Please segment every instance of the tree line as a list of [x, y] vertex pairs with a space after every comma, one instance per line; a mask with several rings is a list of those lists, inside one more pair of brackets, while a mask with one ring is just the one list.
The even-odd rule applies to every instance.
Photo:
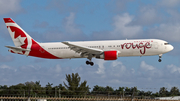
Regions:
[[164, 87], [161, 87], [159, 91], [154, 93], [152, 91], [148, 91], [138, 90], [137, 87], [130, 87], [132, 88], [126, 87], [120, 87], [117, 89], [113, 89], [113, 87], [108, 86], [104, 87], [96, 85], [92, 89], [87, 85], [87, 81], [80, 82], [81, 80], [81, 79], [78, 73], [73, 73], [71, 74], [66, 74], [66, 79], [67, 83], [63, 82], [64, 85], [60, 84], [57, 86], [53, 86], [53, 84], [48, 82], [48, 84], [44, 87], [41, 86], [40, 81], [32, 82], [18, 83], [20, 84], [9, 86], [9, 87], [6, 85], [0, 85], [0, 96], [20, 96], [29, 97], [31, 96], [36, 97], [40, 96], [52, 97], [60, 97], [67, 96], [65, 97], [82, 96], [98, 96], [102, 95], [107, 96], [119, 96], [123, 97], [132, 96], [139, 96], [143, 97], [147, 96], [152, 97], [159, 97], [176, 96], [180, 96], [180, 93], [178, 87], [172, 87], [170, 91], [168, 91], [168, 89]]

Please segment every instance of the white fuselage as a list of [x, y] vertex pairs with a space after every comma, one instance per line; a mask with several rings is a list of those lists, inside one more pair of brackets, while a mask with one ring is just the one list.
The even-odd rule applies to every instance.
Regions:
[[[145, 56], [158, 55], [166, 53], [172, 50], [173, 48], [173, 46], [169, 44], [165, 41], [156, 39], [140, 39], [138, 40], [120, 40], [102, 41], [84, 41], [72, 42], [70, 43], [76, 44], [87, 47], [92, 48], [100, 49], [104, 51], [115, 50], [119, 51], [118, 52], [118, 57], [135, 56]], [[39, 43], [42, 48], [43, 48], [50, 53], [57, 57], [61, 58], [84, 58], [87, 56], [83, 57], [81, 55], [81, 54], [76, 52], [72, 50], [66, 45], [60, 42], [55, 42], [57, 43]]]

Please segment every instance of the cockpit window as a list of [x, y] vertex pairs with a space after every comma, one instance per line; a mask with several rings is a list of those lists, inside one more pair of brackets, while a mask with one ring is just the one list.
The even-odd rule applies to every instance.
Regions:
[[169, 43], [164, 43], [164, 45], [169, 45]]

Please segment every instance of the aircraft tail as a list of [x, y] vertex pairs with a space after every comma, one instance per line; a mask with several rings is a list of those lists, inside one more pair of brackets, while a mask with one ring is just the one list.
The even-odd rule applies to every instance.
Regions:
[[4, 18], [4, 21], [7, 27], [11, 37], [15, 45], [15, 47], [13, 46], [5, 46], [10, 49], [8, 50], [12, 53], [20, 54], [28, 56], [33, 56], [43, 58], [53, 59], [57, 59], [59, 58], [53, 55], [45, 49], [37, 42], [28, 35], [23, 29], [10, 18]]
[[4, 21], [7, 27], [11, 37], [13, 41], [15, 46], [18, 47], [20, 47], [26, 49], [30, 49], [32, 44], [32, 41], [36, 42], [23, 30], [23, 29], [10, 18], [4, 18]]
[[[6, 25], [11, 37], [13, 41], [15, 46], [14, 48], [11, 46], [5, 46], [11, 49], [9, 51], [13, 53], [28, 55], [31, 49], [33, 43], [34, 44], [38, 44], [38, 42], [37, 42], [28, 35], [19, 25], [14, 22], [16, 21], [14, 21], [10, 18], [4, 18], [4, 21]], [[29, 51], [24, 51], [27, 50]]]

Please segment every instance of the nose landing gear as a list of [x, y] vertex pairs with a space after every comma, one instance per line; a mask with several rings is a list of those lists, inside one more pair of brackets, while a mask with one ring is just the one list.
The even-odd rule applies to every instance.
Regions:
[[161, 62], [163, 60], [159, 59], [158, 61]]
[[162, 61], [161, 58], [162, 58], [162, 54], [159, 55], [159, 60], [157, 61], [161, 62]]

